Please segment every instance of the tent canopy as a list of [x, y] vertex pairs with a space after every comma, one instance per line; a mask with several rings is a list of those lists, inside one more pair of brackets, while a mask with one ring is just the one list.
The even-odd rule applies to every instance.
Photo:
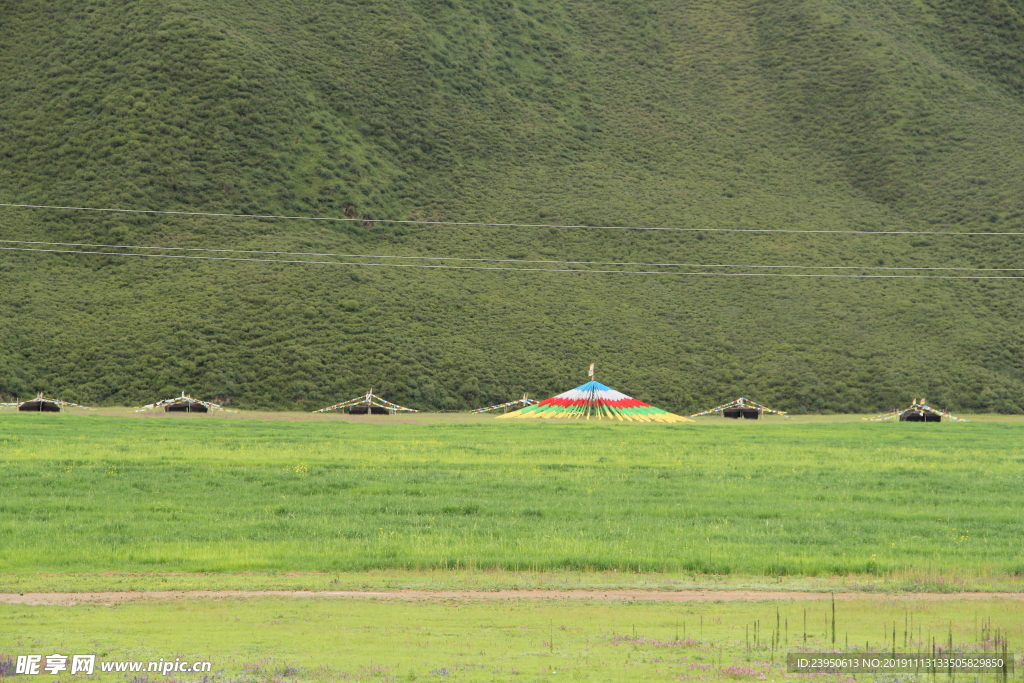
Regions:
[[153, 404], [149, 404], [138, 409], [134, 412], [141, 412], [163, 408], [165, 412], [190, 412], [205, 413], [214, 410], [226, 412], [236, 412], [238, 411], [228, 410], [217, 404], [193, 398], [182, 391], [181, 396], [162, 400]]
[[899, 421], [920, 422], [939, 422], [944, 418], [959, 422], [965, 422], [969, 421], [928, 405], [925, 399], [916, 399], [908, 408], [881, 414], [872, 418], [863, 418], [868, 421], [883, 421], [895, 419]]
[[61, 412], [61, 406], [56, 401], [40, 398], [29, 400], [18, 405], [18, 410], [25, 412]]
[[758, 419], [763, 414], [772, 414], [784, 417], [789, 417], [785, 411], [774, 410], [746, 398], [742, 397], [735, 400], [690, 416], [691, 417], [698, 417], [720, 412], [725, 417], [731, 418]]
[[366, 394], [347, 401], [323, 408], [314, 412], [321, 413], [340, 410], [353, 414], [391, 414], [397, 412], [419, 412], [419, 411], [390, 402], [374, 394], [372, 390]]
[[24, 412], [60, 412], [67, 407], [76, 407], [86, 409], [86, 407], [76, 403], [56, 399], [46, 398], [43, 393], [39, 393], [36, 398], [14, 404], [1, 404], [7, 406], [17, 406], [18, 410]]
[[164, 412], [189, 412], [205, 413], [209, 412], [209, 408], [201, 402], [187, 399], [185, 399], [164, 406]]
[[688, 418], [673, 414], [640, 401], [595, 381], [589, 381], [581, 386], [513, 412], [498, 417], [503, 418], [538, 418], [607, 419], [623, 421], [656, 422], [691, 422]]

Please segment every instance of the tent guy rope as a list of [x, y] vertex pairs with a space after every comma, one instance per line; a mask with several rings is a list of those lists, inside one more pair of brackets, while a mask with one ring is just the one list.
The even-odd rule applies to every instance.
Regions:
[[475, 409], [469, 411], [470, 413], [479, 414], [500, 410], [507, 412], [511, 409], [515, 409], [536, 404], [537, 401], [528, 397], [525, 393], [522, 398], [504, 403]]

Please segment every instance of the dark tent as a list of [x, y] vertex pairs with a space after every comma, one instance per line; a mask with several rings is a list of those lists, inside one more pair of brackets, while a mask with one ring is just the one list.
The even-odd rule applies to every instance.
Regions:
[[315, 411], [314, 412], [323, 413], [333, 411], [339, 411], [353, 415], [389, 415], [399, 412], [418, 412], [418, 411], [395, 404], [375, 395], [372, 390], [365, 395]]
[[721, 413], [724, 418], [756, 420], [768, 415], [777, 415], [788, 419], [787, 412], [772, 409], [746, 398], [742, 397], [728, 403], [691, 415], [692, 418]]
[[945, 418], [957, 422], [964, 422], [968, 421], [943, 410], [928, 405], [924, 398], [914, 401], [910, 407], [900, 410], [895, 410], [877, 416], [873, 418], [863, 418], [869, 421], [883, 421], [896, 419], [909, 422], [940, 422]]
[[910, 409], [899, 414], [899, 421], [920, 422], [941, 422], [942, 418], [941, 415], [934, 411], [923, 409]]
[[209, 410], [207, 406], [197, 401], [189, 400], [182, 401], [179, 401], [165, 405], [164, 408], [165, 412], [207, 413]]
[[736, 407], [722, 410], [723, 417], [728, 418], [737, 419], [741, 418], [746, 419], [759, 419], [762, 411], [752, 408], [743, 408]]
[[18, 411], [29, 412], [61, 412], [60, 406], [57, 402], [40, 398], [21, 403], [18, 407]]
[[164, 412], [187, 413], [200, 413], [204, 414], [213, 410], [225, 412], [237, 412], [224, 409], [221, 405], [193, 398], [183, 391], [180, 396], [168, 399], [162, 400], [153, 404], [149, 404], [135, 411], [136, 412], [143, 412], [163, 408]]
[[348, 409], [348, 413], [352, 415], [364, 415], [368, 414], [377, 415], [388, 415], [392, 413], [386, 408], [375, 405], [364, 405], [360, 406], [353, 406]]

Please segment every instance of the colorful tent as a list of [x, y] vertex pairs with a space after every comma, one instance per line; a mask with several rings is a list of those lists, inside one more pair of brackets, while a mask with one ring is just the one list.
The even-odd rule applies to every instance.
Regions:
[[238, 412], [236, 411], [224, 409], [221, 405], [192, 398], [190, 395], [186, 395], [183, 391], [180, 397], [173, 398], [162, 400], [153, 404], [149, 404], [135, 411], [136, 412], [141, 412], [163, 408], [165, 412], [194, 412], [205, 413], [211, 410], [216, 410], [226, 412]]
[[331, 411], [342, 410], [352, 414], [391, 414], [397, 412], [420, 412], [391, 402], [373, 394], [372, 390], [362, 396], [312, 412], [322, 413]]
[[478, 414], [500, 410], [504, 413], [519, 409], [523, 407], [537, 404], [537, 401], [529, 398], [525, 393], [522, 398], [505, 403], [471, 410], [470, 412]]
[[764, 413], [778, 415], [785, 418], [789, 417], [785, 411], [774, 410], [745, 398], [742, 397], [735, 400], [705, 411], [691, 415], [690, 417], [698, 417], [720, 412], [725, 417], [736, 418], [757, 419]]
[[624, 421], [657, 422], [690, 422], [688, 418], [673, 414], [633, 398], [595, 381], [590, 381], [576, 388], [522, 409], [499, 416], [499, 418], [561, 418], [608, 419]]
[[868, 421], [884, 421], [894, 419], [901, 421], [926, 422], [940, 422], [943, 417], [948, 418], [954, 421], [965, 422], [970, 421], [927, 405], [925, 398], [915, 401], [911, 406], [905, 409], [884, 413], [873, 418], [863, 418]]

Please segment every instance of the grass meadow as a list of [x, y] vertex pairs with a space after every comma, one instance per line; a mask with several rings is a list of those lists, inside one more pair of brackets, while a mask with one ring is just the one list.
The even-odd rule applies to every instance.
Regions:
[[[785, 653], [842, 649], [850, 652], [891, 651], [894, 640], [898, 651], [929, 651], [932, 646], [959, 651], [994, 651], [1005, 640], [1010, 648], [1024, 636], [1019, 600], [903, 600], [874, 598], [836, 601], [834, 642], [832, 610], [828, 600], [683, 604], [576, 601], [414, 601], [298, 599], [138, 602], [115, 605], [40, 606], [0, 605], [0, 663], [15, 654], [96, 653], [99, 661], [201, 660], [213, 663], [211, 680], [244, 683], [304, 681], [577, 681], [777, 680], [810, 676], [784, 673]], [[192, 675], [150, 676], [134, 676], [135, 681], [202, 679]], [[91, 676], [96, 680], [126, 680], [133, 675], [121, 673]], [[853, 681], [853, 677], [813, 675], [813, 680]], [[916, 676], [878, 677], [886, 681], [916, 681]], [[1022, 680], [1019, 671], [1010, 680]]]
[[994, 576], [1013, 583], [1024, 570], [1024, 424], [1007, 422], [921, 424], [812, 420], [747, 424], [710, 420], [682, 426], [511, 422], [492, 419], [267, 420], [11, 414], [0, 414], [0, 540], [0, 572], [10, 587], [29, 580], [35, 588], [61, 589], [66, 575], [121, 573], [342, 573], [393, 570], [544, 572], [790, 577], [853, 575], [864, 586], [902, 576], [904, 589], [929, 589], [944, 581], [967, 585]]

